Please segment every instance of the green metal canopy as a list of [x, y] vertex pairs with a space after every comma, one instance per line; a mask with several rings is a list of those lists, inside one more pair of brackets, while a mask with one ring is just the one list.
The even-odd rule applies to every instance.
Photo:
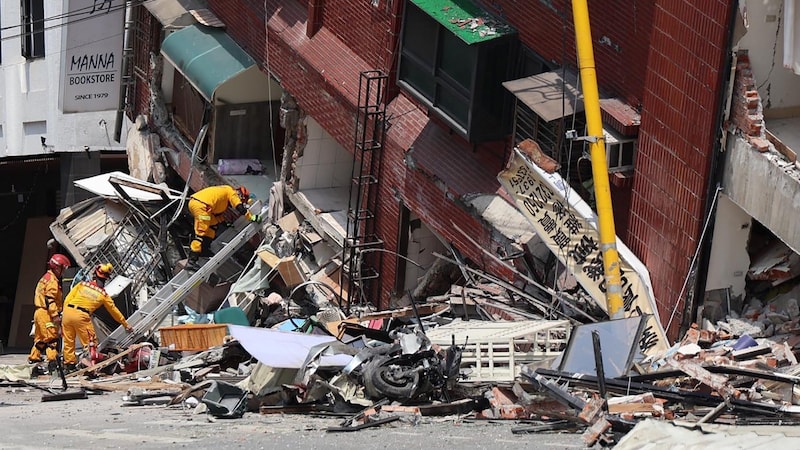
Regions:
[[195, 24], [172, 33], [165, 38], [162, 44], [161, 52], [190, 82], [208, 101], [212, 100], [214, 92], [219, 86], [243, 71], [255, 65], [255, 61], [221, 29]]
[[487, 41], [512, 34], [517, 32], [512, 26], [493, 16], [469, 0], [409, 0], [447, 29], [468, 44], [473, 44]]

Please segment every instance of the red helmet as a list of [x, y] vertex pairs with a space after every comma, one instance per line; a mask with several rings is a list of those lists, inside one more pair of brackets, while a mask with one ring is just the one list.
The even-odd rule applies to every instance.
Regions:
[[245, 187], [243, 186], [241, 186], [237, 188], [237, 190], [241, 198], [245, 199], [249, 198], [250, 194], [249, 190]]
[[62, 271], [70, 266], [70, 262], [69, 258], [62, 254], [54, 254], [50, 259], [47, 264], [49, 269], [55, 271]]

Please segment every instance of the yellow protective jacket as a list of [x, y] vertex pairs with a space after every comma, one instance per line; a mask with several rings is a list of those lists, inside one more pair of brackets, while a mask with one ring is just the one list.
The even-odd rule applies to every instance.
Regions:
[[214, 215], [219, 215], [225, 212], [229, 206], [236, 209], [242, 203], [236, 189], [228, 185], [223, 185], [219, 186], [213, 186], [202, 189], [190, 197], [206, 205], [210, 213]]
[[63, 302], [61, 284], [57, 276], [49, 269], [40, 279], [37, 284], [35, 291], [34, 302], [34, 307], [46, 309], [51, 319], [55, 318], [61, 313], [63, 306]]
[[91, 314], [101, 306], [103, 306], [115, 320], [126, 328], [129, 326], [125, 318], [115, 305], [112, 298], [108, 295], [104, 289], [90, 282], [82, 281], [71, 290], [64, 301], [64, 308], [73, 308]]

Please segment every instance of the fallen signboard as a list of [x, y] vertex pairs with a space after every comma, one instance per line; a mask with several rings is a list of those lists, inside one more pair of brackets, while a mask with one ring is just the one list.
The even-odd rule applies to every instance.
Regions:
[[[602, 309], [606, 312], [604, 269], [596, 216], [587, 203], [574, 191], [558, 173], [548, 173], [532, 162], [516, 147], [507, 167], [497, 176], [500, 183], [511, 196], [515, 204], [526, 217], [541, 239], [575, 277], [580, 284], [592, 297]], [[669, 347], [665, 333], [660, 321], [647, 269], [618, 238], [617, 247], [620, 257], [620, 270], [625, 317], [649, 315], [646, 326], [639, 343], [640, 350], [647, 355], [653, 355], [661, 352]]]

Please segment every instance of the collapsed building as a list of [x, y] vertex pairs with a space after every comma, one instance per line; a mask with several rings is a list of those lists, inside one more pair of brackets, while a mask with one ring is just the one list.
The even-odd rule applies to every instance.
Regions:
[[[690, 397], [705, 421], [718, 420], [723, 412], [772, 416], [794, 413], [792, 395], [766, 391], [761, 381], [794, 385], [796, 227], [783, 218], [793, 207], [797, 171], [791, 138], [794, 74], [774, 72], [760, 58], [792, 32], [793, 16], [778, 22], [777, 2], [735, 2], [717, 10], [652, 2], [631, 14], [645, 33], [600, 23], [599, 78], [615, 215], [631, 293], [626, 304], [630, 329], [614, 321], [600, 336], [627, 337], [620, 359], [575, 367], [562, 363], [522, 370], [565, 351], [577, 328], [606, 320], [592, 237], [546, 212], [569, 211], [586, 231], [595, 219], [582, 142], [566, 137], [583, 133], [579, 78], [565, 56], [544, 35], [557, 36], [568, 13], [541, 3], [503, 8], [504, 3], [396, 1], [359, 5], [358, 28], [318, 2], [265, 2], [198, 2], [152, 1], [132, 8], [131, 84], [126, 99], [129, 169], [135, 180], [118, 175], [102, 180], [101, 198], [65, 209], [50, 229], [82, 269], [101, 259], [114, 260], [123, 272], [113, 287], [138, 325], [134, 337], [109, 328], [103, 331], [104, 349], [129, 350], [136, 340], [154, 339], [153, 348], [190, 352], [204, 349], [163, 341], [162, 333], [190, 332], [178, 323], [215, 324], [219, 312], [233, 307], [246, 314], [239, 324], [262, 328], [286, 322], [291, 329], [322, 329], [355, 349], [356, 337], [391, 331], [392, 318], [437, 323], [425, 331], [431, 344], [452, 348], [464, 341], [463, 376], [507, 381], [522, 377], [584, 415], [583, 424], [597, 425], [595, 439], [633, 425], [618, 415], [686, 416], [685, 400]], [[223, 182], [245, 185], [259, 196], [271, 219], [263, 229], [235, 224], [216, 244], [218, 260], [206, 262], [207, 271], [175, 276], [189, 228], [180, 206], [188, 191]], [[551, 382], [573, 372], [571, 383], [587, 387], [583, 376], [611, 363], [618, 370], [605, 375], [642, 383], [637, 389], [659, 393], [646, 406], [603, 408]], [[711, 396], [657, 389], [655, 380], [680, 385], [687, 376], [702, 383]], [[554, 202], [536, 209], [517, 198], [544, 193]], [[481, 332], [478, 319], [512, 323], [507, 330]], [[696, 20], [694, 31], [666, 36], [664, 30]], [[650, 375], [643, 364], [673, 367], [673, 372]], [[525, 17], [548, 17], [537, 31], [525, 24]], [[601, 375], [594, 381], [602, 398], [612, 391]], [[460, 321], [435, 308], [437, 296]], [[413, 26], [425, 30], [425, 40], [403, 31]], [[486, 74], [474, 69], [488, 65], [508, 69]], [[249, 35], [247, 19], [265, 25]], [[676, 39], [689, 51], [675, 56]], [[385, 34], [385, 48], [369, 38]], [[525, 407], [535, 403], [516, 390]], [[379, 335], [388, 345], [401, 337]], [[470, 63], [469, 71], [448, 57]]]

